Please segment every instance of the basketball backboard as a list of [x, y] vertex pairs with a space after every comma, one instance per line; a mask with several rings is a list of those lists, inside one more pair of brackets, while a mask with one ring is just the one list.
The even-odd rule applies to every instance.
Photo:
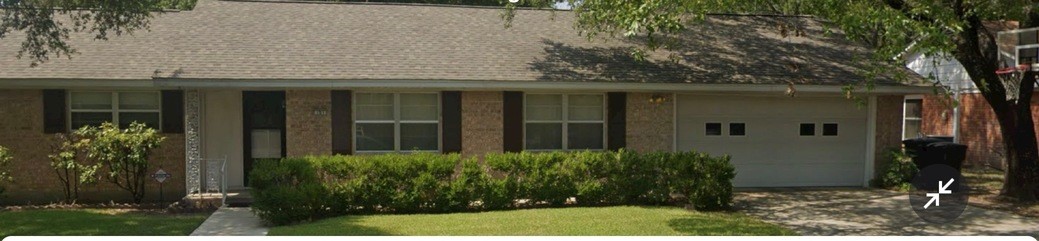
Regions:
[[1013, 67], [1020, 65], [1029, 65], [1039, 67], [1034, 64], [1039, 64], [1039, 28], [1030, 28], [1026, 29], [1018, 29], [998, 32], [997, 36], [998, 56], [1000, 60], [1000, 64], [999, 69]]

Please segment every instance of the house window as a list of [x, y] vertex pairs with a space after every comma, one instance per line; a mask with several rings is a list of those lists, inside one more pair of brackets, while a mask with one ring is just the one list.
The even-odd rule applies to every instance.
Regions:
[[69, 129], [77, 129], [84, 126], [97, 126], [105, 122], [117, 123], [120, 128], [127, 128], [131, 123], [136, 122], [145, 124], [149, 127], [157, 129], [161, 128], [161, 98], [158, 91], [136, 91], [116, 92], [94, 91], [74, 91], [69, 93]]
[[421, 151], [434, 151], [439, 150], [439, 102], [439, 95], [435, 93], [357, 93], [355, 97], [355, 112], [356, 150], [360, 152]]
[[904, 104], [904, 108], [903, 139], [917, 138], [921, 136], [922, 110], [922, 99], [906, 99]]
[[813, 123], [801, 123], [800, 126], [799, 130], [800, 136], [814, 136], [815, 134], [815, 124]]
[[823, 126], [822, 135], [825, 136], [838, 136], [838, 124], [836, 123], [824, 123]]
[[729, 135], [732, 136], [745, 136], [746, 134], [746, 127], [745, 123], [729, 123]]
[[571, 150], [588, 149], [593, 150], [602, 149], [605, 145], [605, 97], [601, 94], [527, 94], [525, 100], [525, 148], [531, 150]]

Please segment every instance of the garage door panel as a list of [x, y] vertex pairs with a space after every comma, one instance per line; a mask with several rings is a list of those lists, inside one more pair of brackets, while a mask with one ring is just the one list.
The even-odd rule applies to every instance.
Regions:
[[[839, 164], [814, 164], [810, 165], [796, 164], [773, 164], [771, 165], [736, 165], [737, 175], [734, 181], [734, 185], [738, 187], [772, 187], [795, 186], [856, 186], [861, 184], [861, 169]], [[778, 179], [771, 175], [759, 175], [767, 173], [782, 173], [789, 176], [786, 178]]]
[[689, 116], [701, 115], [718, 116], [742, 116], [751, 117], [796, 118], [806, 116], [812, 116], [818, 113], [819, 109], [825, 109], [829, 118], [840, 118], [844, 117], [857, 118], [862, 116], [863, 110], [852, 101], [846, 100], [840, 97], [798, 97], [794, 98], [784, 97], [764, 97], [717, 95], [680, 95], [679, 110], [694, 109], [699, 111], [679, 113]]
[[[734, 185], [742, 187], [773, 186], [839, 186], [862, 185], [864, 177], [865, 159], [866, 111], [855, 106], [853, 102], [840, 98], [808, 98], [680, 95], [676, 114], [678, 118], [677, 140], [679, 149], [700, 151], [716, 155], [730, 155], [738, 173]], [[746, 136], [729, 136], [729, 123], [745, 123]], [[705, 123], [720, 123], [722, 127], [722, 136], [706, 136]], [[800, 136], [800, 123], [812, 123], [816, 125], [815, 136]], [[822, 136], [823, 126], [827, 123], [838, 123], [838, 136]]]

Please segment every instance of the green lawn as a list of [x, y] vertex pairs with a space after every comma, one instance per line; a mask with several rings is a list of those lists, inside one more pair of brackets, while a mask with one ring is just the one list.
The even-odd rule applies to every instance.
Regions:
[[626, 207], [603, 207], [536, 209], [474, 213], [438, 214], [349, 216], [327, 219], [311, 223], [271, 228], [269, 235], [793, 235], [790, 230], [737, 213], [709, 212], [696, 212], [674, 207]]
[[7, 236], [18, 236], [39, 235], [43, 236], [64, 235], [188, 235], [206, 219], [206, 214], [151, 214], [112, 210], [90, 209], [77, 209], [73, 210], [38, 210], [16, 211], [0, 211], [0, 239]]

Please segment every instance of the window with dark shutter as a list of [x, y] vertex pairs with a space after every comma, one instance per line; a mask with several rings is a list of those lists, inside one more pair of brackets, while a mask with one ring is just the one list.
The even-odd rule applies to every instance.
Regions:
[[523, 150], [523, 132], [524, 128], [523, 105], [523, 92], [509, 91], [505, 91], [503, 94], [503, 150], [506, 152], [519, 152]]
[[162, 119], [162, 131], [165, 133], [184, 133], [184, 104], [183, 91], [179, 90], [164, 90], [161, 94], [162, 102], [161, 100], [162, 106], [161, 113]]
[[331, 92], [332, 142], [332, 148], [333, 154], [341, 154], [346, 155], [353, 154], [353, 135], [352, 128], [353, 124], [352, 109], [352, 92], [349, 90], [335, 90]]
[[53, 133], [63, 133], [67, 131], [66, 118], [67, 107], [66, 104], [66, 91], [61, 89], [47, 89], [42, 92], [43, 96], [44, 126], [44, 133], [52, 134]]
[[441, 125], [442, 131], [442, 153], [456, 153], [461, 152], [462, 145], [461, 102], [461, 92], [457, 91], [443, 91], [441, 94], [442, 121]]
[[611, 92], [607, 94], [607, 116], [608, 122], [607, 129], [607, 149], [615, 151], [626, 147], [626, 102], [627, 96], [626, 92]]

